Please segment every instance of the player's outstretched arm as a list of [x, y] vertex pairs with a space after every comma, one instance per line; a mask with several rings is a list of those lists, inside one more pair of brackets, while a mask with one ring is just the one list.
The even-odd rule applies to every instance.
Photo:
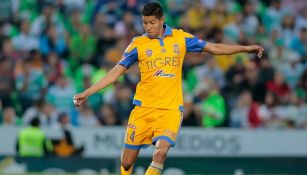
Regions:
[[119, 64], [112, 69], [108, 72], [106, 76], [101, 79], [101, 80], [84, 91], [82, 93], [78, 94], [75, 95], [73, 100], [75, 105], [76, 106], [80, 106], [88, 97], [89, 96], [104, 88], [109, 85], [113, 83], [123, 74], [127, 71], [127, 69], [126, 67]]
[[234, 45], [224, 44], [216, 44], [207, 42], [207, 43], [202, 50], [202, 51], [211, 53], [217, 55], [228, 55], [237, 53], [248, 52], [256, 52], [258, 57], [261, 58], [262, 54], [262, 53], [264, 50], [261, 46], [257, 45], [245, 46]]

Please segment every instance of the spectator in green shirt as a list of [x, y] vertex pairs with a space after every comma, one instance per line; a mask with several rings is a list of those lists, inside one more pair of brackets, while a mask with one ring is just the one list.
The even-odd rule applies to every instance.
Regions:
[[31, 120], [30, 126], [29, 126], [25, 128], [21, 129], [18, 135], [18, 138], [16, 146], [16, 150], [18, 154], [18, 156], [23, 157], [43, 157], [53, 152], [53, 146], [50, 140], [46, 138], [45, 134], [40, 127], [40, 121], [38, 117], [36, 117]]
[[70, 42], [70, 46], [69, 46], [71, 53], [70, 63], [73, 69], [74, 69], [81, 63], [87, 62], [91, 62], [93, 59], [96, 49], [96, 41], [95, 37], [91, 34], [90, 28], [87, 24], [83, 24], [81, 28], [81, 30], [80, 34], [73, 37], [72, 38]]
[[217, 82], [210, 78], [205, 78], [200, 84], [199, 82], [199, 86], [196, 90], [198, 93], [201, 101], [199, 105], [196, 106], [196, 113], [200, 120], [201, 125], [204, 127], [208, 128], [217, 127], [223, 125], [225, 118], [226, 111], [225, 110], [225, 102], [224, 97], [221, 96]]

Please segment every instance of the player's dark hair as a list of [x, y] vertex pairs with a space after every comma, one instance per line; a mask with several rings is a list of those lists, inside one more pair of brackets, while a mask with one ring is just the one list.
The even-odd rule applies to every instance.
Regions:
[[163, 17], [163, 12], [162, 8], [160, 4], [156, 2], [152, 2], [145, 4], [143, 7], [141, 12], [142, 16], [154, 16], [158, 19], [161, 19], [162, 15]]

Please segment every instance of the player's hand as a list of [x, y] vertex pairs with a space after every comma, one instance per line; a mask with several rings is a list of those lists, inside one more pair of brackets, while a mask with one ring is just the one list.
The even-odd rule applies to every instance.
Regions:
[[262, 47], [258, 45], [250, 45], [252, 46], [247, 46], [247, 52], [256, 52], [259, 59], [260, 58], [262, 57], [263, 50], [264, 51], [263, 47]]
[[78, 107], [82, 105], [86, 100], [88, 97], [83, 93], [79, 93], [81, 94], [76, 94], [73, 98], [74, 105]]

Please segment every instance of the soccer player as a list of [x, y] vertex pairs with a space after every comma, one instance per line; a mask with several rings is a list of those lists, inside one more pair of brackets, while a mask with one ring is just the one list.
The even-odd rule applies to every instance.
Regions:
[[153, 2], [146, 4], [141, 10], [143, 26], [146, 33], [141, 36], [135, 37], [125, 51], [123, 57], [114, 68], [109, 71], [100, 81], [81, 93], [74, 96], [74, 102], [76, 106], [80, 106], [89, 96], [116, 81], [120, 76], [124, 74], [131, 65], [137, 62], [140, 69], [141, 79], [137, 86], [133, 102], [135, 106], [129, 117], [121, 159], [121, 175], [130, 175], [134, 164], [141, 149], [153, 144], [155, 145], [152, 162], [146, 171], [146, 175], [160, 175], [169, 149], [174, 146], [177, 135], [181, 125], [183, 107], [182, 84], [182, 66], [184, 58], [187, 52], [208, 52], [212, 54], [231, 54], [243, 52], [257, 52], [260, 58], [263, 51], [262, 47], [257, 45], [247, 46], [243, 46], [220, 44], [216, 44], [207, 42], [181, 30], [173, 29], [164, 24], [165, 17], [163, 15], [162, 9], [159, 3]]

